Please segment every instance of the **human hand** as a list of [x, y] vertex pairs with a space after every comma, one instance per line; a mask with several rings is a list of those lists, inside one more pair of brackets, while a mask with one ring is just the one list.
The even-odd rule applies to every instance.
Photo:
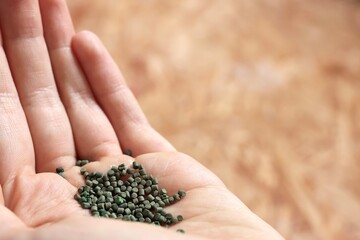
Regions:
[[[61, 0], [0, 0], [0, 28], [2, 36], [0, 51], [0, 184], [0, 239], [100, 239], [108, 237], [127, 239], [271, 239], [282, 239], [275, 231], [255, 215], [230, 192], [216, 176], [193, 159], [176, 151], [167, 141], [151, 128], [132, 94], [126, 85], [115, 63], [97, 38], [89, 32], [83, 32], [75, 35], [65, 2]], [[122, 149], [132, 149], [136, 161], [144, 165], [149, 173], [157, 177], [161, 186], [167, 189], [170, 193], [180, 189], [187, 190], [187, 196], [181, 201], [167, 208], [169, 212], [182, 214], [185, 220], [169, 229], [165, 229], [147, 224], [95, 218], [89, 216], [88, 212], [82, 209], [73, 197], [78, 187], [83, 184], [79, 169], [75, 164], [76, 159], [89, 159], [93, 161], [85, 166], [89, 170], [104, 171], [112, 165], [117, 165], [124, 162], [128, 164], [135, 159], [122, 154]], [[54, 173], [55, 168], [61, 166], [65, 169], [65, 179]], [[186, 229], [185, 236], [174, 231], [178, 228]]]

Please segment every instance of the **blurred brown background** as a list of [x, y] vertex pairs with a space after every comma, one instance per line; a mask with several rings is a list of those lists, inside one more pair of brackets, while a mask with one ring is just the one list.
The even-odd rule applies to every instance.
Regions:
[[360, 239], [360, 2], [355, 0], [206, 0], [185, 0], [181, 1], [153, 0], [124, 1], [118, 0], [68, 0], [77, 30], [89, 29], [98, 34], [118, 63], [153, 126], [172, 142], [177, 149], [194, 157], [211, 169], [255, 212], [277, 229], [288, 239]]

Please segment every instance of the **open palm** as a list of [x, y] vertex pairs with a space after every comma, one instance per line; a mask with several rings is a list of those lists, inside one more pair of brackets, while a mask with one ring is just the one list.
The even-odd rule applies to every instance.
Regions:
[[[193, 159], [176, 151], [167, 141], [151, 128], [132, 94], [127, 87], [116, 65], [100, 42], [93, 34], [86, 32], [75, 34], [65, 2], [61, 0], [0, 0], [0, 30], [1, 34], [0, 49], [0, 182], [3, 194], [0, 195], [0, 225], [0, 239], [17, 239], [23, 237], [27, 239], [99, 239], [107, 237], [120, 237], [124, 239], [175, 239], [179, 238], [254, 239], [281, 239], [275, 231], [250, 211], [229, 191], [217, 177]], [[83, 184], [83, 180], [75, 163], [76, 159], [89, 159], [93, 161], [85, 167], [90, 171], [105, 171], [112, 165], [123, 163], [131, 163], [134, 159], [122, 154], [123, 149], [132, 149], [136, 161], [144, 165], [148, 172], [159, 179], [160, 186], [173, 193], [179, 189], [187, 190], [187, 198], [168, 208], [170, 212], [183, 215], [185, 220], [171, 228], [184, 228], [187, 233], [183, 235], [151, 225], [90, 217], [88, 212], [82, 209], [73, 197], [78, 187]], [[60, 166], [65, 169], [65, 179], [53, 172]]]

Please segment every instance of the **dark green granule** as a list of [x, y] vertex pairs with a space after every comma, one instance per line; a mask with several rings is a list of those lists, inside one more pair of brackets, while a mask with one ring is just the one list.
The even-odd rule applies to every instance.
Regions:
[[130, 149], [126, 149], [128, 150], [125, 150], [124, 154], [132, 157], [132, 151]]
[[76, 162], [76, 166], [80, 166], [81, 167], [89, 163], [89, 160], [77, 160]]
[[176, 232], [184, 233], [186, 232], [182, 229], [177, 229]]
[[63, 177], [64, 178], [65, 178], [64, 171], [63, 167], [60, 167], [56, 168], [56, 173]]
[[127, 168], [122, 164], [118, 166], [112, 166], [106, 174], [95, 172], [88, 173], [83, 166], [80, 171], [85, 180], [85, 185], [79, 188], [77, 193], [74, 197], [84, 209], [88, 209], [92, 216], [118, 219], [123, 220], [148, 223], [167, 227], [177, 223], [184, 219], [181, 215], [174, 215], [165, 211], [164, 208], [175, 203], [185, 197], [186, 191], [180, 190], [172, 196], [168, 195], [167, 190], [163, 188], [159, 188], [157, 179], [147, 174], [143, 166], [137, 162], [133, 162], [133, 164]]

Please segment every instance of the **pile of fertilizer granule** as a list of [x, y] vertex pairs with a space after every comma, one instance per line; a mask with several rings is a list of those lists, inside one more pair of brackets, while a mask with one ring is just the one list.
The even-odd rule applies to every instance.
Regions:
[[[112, 166], [110, 170], [105, 174], [98, 172], [88, 172], [84, 165], [89, 162], [86, 160], [78, 160], [77, 165], [82, 167], [80, 171], [85, 180], [85, 185], [79, 188], [75, 198], [81, 205], [85, 209], [89, 209], [92, 216], [147, 223], [167, 227], [177, 223], [184, 219], [181, 215], [174, 216], [174, 215], [165, 211], [165, 207], [175, 203], [185, 197], [186, 191], [180, 190], [172, 196], [168, 195], [167, 190], [163, 188], [159, 188], [157, 179], [147, 174], [143, 166], [137, 162], [133, 162], [128, 168], [123, 164], [116, 166]], [[58, 173], [63, 176], [62, 170], [57, 169]], [[179, 233], [184, 230], [178, 229]]]

